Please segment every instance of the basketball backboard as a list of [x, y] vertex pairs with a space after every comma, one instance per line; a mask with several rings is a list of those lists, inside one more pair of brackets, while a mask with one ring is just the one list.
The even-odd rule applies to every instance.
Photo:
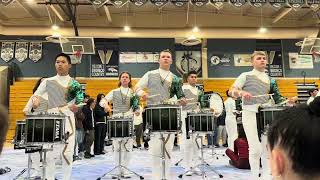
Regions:
[[320, 52], [320, 38], [313, 37], [315, 38], [304, 38], [304, 39], [301, 46], [300, 54], [312, 54], [316, 52], [316, 53]]
[[60, 42], [60, 45], [63, 53], [69, 54], [73, 54], [78, 51], [79, 51], [83, 54], [95, 54], [95, 48], [94, 41], [93, 37], [61, 37], [59, 38]]

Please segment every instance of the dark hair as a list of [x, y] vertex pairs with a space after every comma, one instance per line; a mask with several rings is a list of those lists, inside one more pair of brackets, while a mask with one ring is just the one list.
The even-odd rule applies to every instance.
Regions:
[[320, 127], [320, 97], [316, 97], [313, 102], [308, 105], [304, 104], [294, 107], [287, 109], [278, 113], [269, 129], [268, 136], [268, 142], [272, 151], [275, 146], [278, 146], [282, 149], [287, 152], [289, 158], [292, 162], [292, 167], [293, 171], [299, 175], [304, 177], [304, 179], [311, 179], [316, 176], [320, 175], [320, 155], [319, 151], [320, 139], [320, 135], [319, 131]]
[[5, 139], [6, 141], [6, 136], [8, 128], [8, 112], [6, 108], [4, 106], [0, 105], [0, 154], [1, 154], [3, 147]]
[[229, 90], [226, 90], [226, 93], [227, 97], [231, 97], [229, 94]]
[[129, 72], [126, 71], [122, 72], [121, 72], [118, 78], [119, 78], [118, 88], [119, 87], [121, 86], [121, 81], [120, 80], [122, 75], [126, 73], [127, 74], [128, 74], [130, 82], [129, 81], [128, 87], [131, 88], [132, 86], [131, 74]]
[[245, 138], [246, 139], [247, 138], [245, 132], [245, 131], [242, 124], [241, 124], [239, 125], [238, 126], [238, 138]]
[[186, 77], [188, 77], [192, 74], [198, 75], [197, 74], [197, 72], [193, 70], [188, 72], [188, 76]]
[[64, 53], [62, 53], [58, 54], [55, 58], [55, 60], [59, 57], [61, 56], [66, 58], [69, 64], [71, 64], [71, 60], [70, 56]]
[[89, 99], [90, 97], [90, 95], [86, 94], [84, 95], [84, 99], [87, 98]]
[[315, 88], [313, 88], [309, 90], [308, 89], [308, 93], [311, 97], [311, 92], [312, 94], [315, 90], [319, 90]]
[[94, 102], [94, 99], [93, 98], [89, 98], [86, 104], [86, 106], [90, 107], [89, 106]]
[[98, 94], [97, 97], [97, 104], [99, 104], [102, 98], [102, 96], [106, 96], [103, 94]]
[[48, 78], [46, 77], [41, 77], [36, 83], [33, 89], [33, 93], [35, 93], [41, 83], [43, 79]]

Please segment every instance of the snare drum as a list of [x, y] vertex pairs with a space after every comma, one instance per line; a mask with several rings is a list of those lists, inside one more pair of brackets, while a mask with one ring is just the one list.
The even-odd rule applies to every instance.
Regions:
[[42, 114], [38, 115], [28, 115], [26, 119], [26, 142], [30, 144], [45, 143], [51, 143], [60, 142], [62, 141], [64, 137], [65, 125], [65, 116], [58, 114], [50, 114], [52, 115], [45, 114]]
[[257, 116], [257, 128], [259, 136], [260, 138], [261, 136], [261, 134], [267, 131], [269, 126], [280, 111], [282, 111], [287, 108], [286, 107], [280, 106], [276, 106], [272, 107], [266, 107], [260, 108], [258, 113]]
[[23, 121], [17, 121], [16, 124], [16, 128], [14, 140], [13, 145], [14, 143], [14, 149], [21, 149], [25, 147], [24, 142], [25, 144], [25, 127], [26, 123], [25, 120], [21, 120]]
[[113, 118], [107, 120], [107, 129], [108, 137], [111, 138], [121, 138], [132, 137], [133, 135], [133, 119], [131, 118]]
[[186, 124], [186, 131], [189, 132], [190, 130], [194, 132], [197, 132], [212, 133], [215, 129], [217, 123], [217, 119], [214, 117], [212, 113], [206, 113], [203, 112], [199, 113], [188, 113], [188, 116]]
[[181, 107], [177, 105], [174, 105], [167, 104], [163, 105], [156, 105], [150, 106], [145, 109], [146, 117], [146, 127], [150, 128], [152, 132], [176, 132], [180, 130], [181, 130]]

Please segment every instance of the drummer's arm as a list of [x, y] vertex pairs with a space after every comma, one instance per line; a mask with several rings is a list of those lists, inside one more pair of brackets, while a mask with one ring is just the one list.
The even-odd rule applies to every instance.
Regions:
[[242, 97], [246, 92], [241, 90], [244, 85], [244, 84], [246, 80], [246, 75], [242, 73], [235, 81], [231, 87], [230, 87], [229, 91], [229, 95], [232, 97]]
[[210, 108], [213, 112], [216, 117], [220, 116], [223, 110], [223, 103], [221, 99], [210, 98]]
[[276, 104], [280, 103], [286, 100], [286, 98], [282, 96], [279, 90], [276, 82], [275, 79], [271, 79], [270, 82], [270, 94], [274, 94], [273, 97], [274, 100]]
[[146, 98], [147, 94], [147, 93], [142, 89], [147, 88], [148, 82], [149, 72], [147, 72], [147, 73], [143, 75], [143, 77], [139, 80], [134, 89], [135, 95], [136, 93], [139, 97], [143, 97], [145, 100], [147, 97]]
[[199, 94], [198, 101], [200, 104], [200, 108], [204, 108], [205, 106], [204, 93], [202, 92]]
[[33, 105], [32, 101], [32, 97], [30, 97], [25, 107], [24, 106], [23, 112], [26, 114], [31, 113], [32, 107], [32, 103]]
[[45, 80], [41, 82], [39, 86], [35, 92], [31, 97], [32, 107], [34, 109], [38, 108], [40, 105], [40, 101], [39, 97], [44, 95], [46, 92], [46, 85], [47, 79], [45, 79]]
[[113, 99], [113, 91], [111, 91], [103, 98], [102, 98], [99, 104], [100, 106], [104, 108], [104, 110], [106, 113], [111, 112], [112, 108], [109, 106], [109, 102]]
[[184, 106], [185, 104], [186, 106], [187, 102], [185, 98], [185, 95], [182, 88], [183, 84], [181, 79], [177, 77], [174, 77], [172, 82], [172, 86], [170, 92], [171, 90], [170, 95], [170, 97], [173, 97], [175, 95], [177, 96], [178, 102], [179, 103]]

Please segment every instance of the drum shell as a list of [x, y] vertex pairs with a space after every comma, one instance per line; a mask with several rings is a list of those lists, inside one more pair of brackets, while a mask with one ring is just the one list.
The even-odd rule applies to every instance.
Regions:
[[259, 136], [260, 138], [261, 136], [261, 134], [267, 131], [269, 126], [270, 126], [275, 118], [278, 114], [280, 112], [287, 108], [285, 107], [281, 107], [275, 106], [277, 107], [271, 107], [259, 108], [259, 112], [257, 114], [257, 128]]
[[180, 106], [172, 105], [159, 105], [157, 106], [147, 107], [145, 110], [147, 127], [150, 128], [152, 132], [176, 132], [181, 130], [181, 108]]
[[121, 138], [132, 137], [133, 135], [133, 119], [131, 118], [124, 119], [118, 118], [107, 119], [107, 129], [108, 137], [111, 138]]
[[17, 121], [16, 126], [15, 137], [14, 141], [15, 139], [15, 143], [18, 143], [22, 141], [23, 140], [24, 140], [25, 133], [25, 129], [26, 121], [24, 120], [22, 121]]
[[215, 129], [217, 124], [217, 120], [213, 115], [212, 113], [189, 113], [187, 118], [186, 129], [187, 127], [187, 132], [191, 130], [191, 131], [196, 132], [212, 133]]
[[65, 116], [28, 116], [26, 119], [26, 143], [30, 144], [43, 143], [54, 143], [63, 141], [64, 136], [65, 132]]

